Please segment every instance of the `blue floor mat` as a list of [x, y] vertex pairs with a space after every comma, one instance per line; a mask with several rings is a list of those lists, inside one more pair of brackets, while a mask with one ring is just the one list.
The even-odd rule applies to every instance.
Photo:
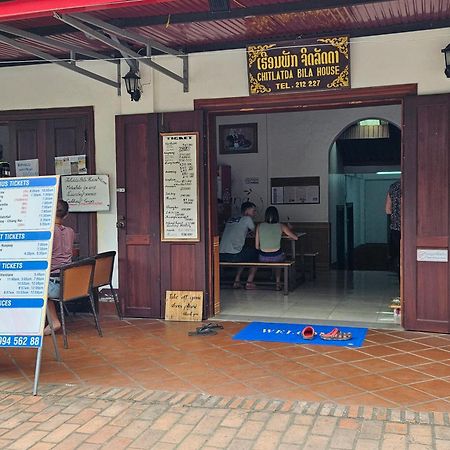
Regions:
[[314, 339], [310, 340], [303, 339], [301, 332], [308, 324], [294, 324], [280, 323], [258, 322], [252, 322], [236, 334], [233, 339], [238, 340], [275, 342], [295, 344], [306, 344], [332, 346], [347, 347], [357, 348], [362, 346], [367, 332], [367, 328], [341, 327], [337, 327], [343, 332], [352, 332], [352, 339], [347, 341], [330, 341], [322, 340], [319, 335], [322, 332], [327, 333], [336, 327], [327, 325], [311, 325], [317, 333]]

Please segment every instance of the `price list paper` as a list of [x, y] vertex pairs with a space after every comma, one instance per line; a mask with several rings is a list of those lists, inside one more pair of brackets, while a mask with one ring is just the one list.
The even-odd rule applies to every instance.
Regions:
[[199, 238], [198, 165], [198, 132], [177, 134], [162, 134], [162, 177], [163, 181], [162, 208], [162, 241], [179, 241], [198, 242]]
[[58, 177], [34, 177], [32, 178], [12, 178], [0, 179], [0, 347], [41, 347], [46, 308], [47, 288], [51, 260], [52, 236], [58, 188]]

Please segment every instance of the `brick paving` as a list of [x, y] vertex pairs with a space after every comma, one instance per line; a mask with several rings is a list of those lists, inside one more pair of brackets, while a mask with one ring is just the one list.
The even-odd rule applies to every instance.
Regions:
[[69, 350], [61, 349], [62, 363], [54, 362], [50, 339], [45, 340], [39, 397], [30, 396], [36, 350], [0, 349], [0, 449], [88, 449], [105, 448], [194, 449], [198, 448], [263, 449], [409, 449], [450, 449], [450, 335], [381, 330], [369, 330], [365, 344], [359, 349], [317, 346], [235, 341], [231, 337], [246, 324], [227, 322], [216, 336], [188, 337], [187, 332], [199, 324], [173, 323], [156, 320], [120, 320], [103, 311], [101, 321], [105, 337], [99, 338], [89, 316], [79, 315], [69, 324]]
[[260, 400], [243, 397], [228, 397], [138, 389], [49, 385], [42, 386], [38, 397], [30, 396], [28, 383], [4, 382], [0, 384], [0, 448], [13, 450], [82, 449], [234, 449], [238, 450], [251, 449], [294, 449], [415, 450], [447, 450], [450, 445], [450, 422], [448, 413], [419, 413], [411, 411], [368, 407], [340, 407], [334, 404], [299, 401]]

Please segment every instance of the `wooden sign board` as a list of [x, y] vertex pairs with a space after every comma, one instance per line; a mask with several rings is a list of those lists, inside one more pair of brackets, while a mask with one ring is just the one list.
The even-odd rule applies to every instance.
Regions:
[[166, 291], [165, 319], [172, 321], [202, 321], [203, 301], [203, 291]]
[[262, 44], [247, 46], [247, 53], [248, 70], [250, 94], [255, 95], [274, 93], [285, 93], [295, 91], [322, 90], [350, 88], [350, 67], [349, 38], [345, 36], [340, 36], [269, 44]]

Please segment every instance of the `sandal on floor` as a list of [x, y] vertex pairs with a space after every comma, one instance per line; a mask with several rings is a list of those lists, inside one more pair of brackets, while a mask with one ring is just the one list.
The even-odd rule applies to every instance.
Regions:
[[213, 329], [217, 328], [218, 329], [224, 329], [223, 325], [222, 325], [218, 323], [211, 323], [213, 322], [205, 324], [201, 327], [197, 328], [197, 330]]
[[281, 283], [276, 283], [276, 288], [275, 286], [276, 291], [280, 291], [282, 290], [282, 286]]
[[351, 340], [352, 338], [352, 333], [350, 332], [343, 332], [336, 328], [329, 333], [321, 333], [320, 336], [321, 339], [331, 341], [344, 341]]
[[195, 330], [197, 331], [189, 332], [188, 331], [188, 335], [191, 336], [211, 335], [216, 335], [217, 333], [218, 332], [210, 328], [209, 328], [200, 327]]
[[256, 284], [247, 282], [245, 286], [245, 289], [248, 290], [256, 290], [257, 288]]
[[241, 283], [236, 281], [233, 284], [233, 289], [241, 289], [242, 287]]
[[306, 326], [301, 332], [303, 339], [310, 340], [314, 339], [314, 338], [317, 334], [312, 326]]

